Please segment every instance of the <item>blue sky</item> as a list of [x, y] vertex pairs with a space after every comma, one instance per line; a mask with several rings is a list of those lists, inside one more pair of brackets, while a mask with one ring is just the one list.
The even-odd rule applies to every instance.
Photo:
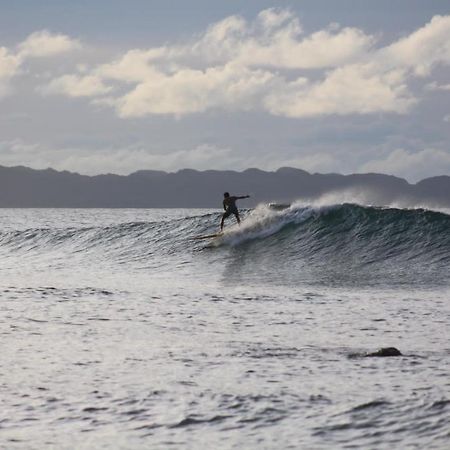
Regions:
[[182, 168], [243, 170], [249, 166], [269, 170], [288, 165], [314, 172], [388, 172], [415, 181], [432, 175], [450, 174], [450, 6], [448, 1], [427, 0], [367, 1], [360, 0], [320, 1], [138, 1], [4, 1], [0, 2], [0, 164], [59, 169], [91, 174], [108, 172], [126, 174], [142, 169], [178, 170]]

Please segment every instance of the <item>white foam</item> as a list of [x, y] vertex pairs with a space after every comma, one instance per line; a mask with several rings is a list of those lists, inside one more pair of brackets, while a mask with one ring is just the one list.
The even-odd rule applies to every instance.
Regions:
[[398, 198], [390, 202], [383, 202], [370, 190], [345, 189], [345, 190], [334, 191], [326, 193], [315, 199], [302, 198], [297, 200], [294, 204], [308, 204], [314, 207], [330, 206], [335, 205], [341, 205], [347, 203], [363, 206], [370, 206], [386, 208], [407, 209], [411, 210], [420, 209], [444, 213], [450, 216], [450, 208], [446, 208], [429, 202], [417, 202], [410, 198]]
[[401, 202], [394, 202], [388, 205], [372, 205], [367, 202], [363, 192], [350, 191], [329, 193], [324, 195], [318, 199], [311, 201], [300, 199], [292, 203], [290, 207], [278, 211], [270, 208], [268, 204], [260, 204], [250, 212], [248, 216], [241, 221], [241, 225], [234, 224], [226, 228], [224, 234], [214, 242], [213, 246], [227, 245], [232, 246], [236, 246], [246, 241], [264, 238], [277, 233], [285, 226], [289, 224], [298, 224], [304, 222], [313, 216], [317, 216], [334, 209], [338, 208], [344, 204], [355, 204], [361, 206], [383, 208], [414, 209], [423, 209], [436, 211], [450, 214], [450, 210], [442, 208], [433, 208], [428, 205], [407, 205]]
[[236, 224], [231, 226], [225, 231], [223, 236], [219, 240], [220, 244], [225, 244], [233, 246], [237, 245], [248, 240], [263, 238], [275, 234], [285, 226], [289, 224], [297, 224], [305, 221], [315, 214], [319, 214], [324, 210], [329, 210], [337, 205], [321, 206], [317, 207], [309, 205], [306, 206], [300, 203], [295, 203], [289, 207], [280, 211], [273, 210], [267, 204], [259, 204], [245, 219], [241, 221], [241, 225]]

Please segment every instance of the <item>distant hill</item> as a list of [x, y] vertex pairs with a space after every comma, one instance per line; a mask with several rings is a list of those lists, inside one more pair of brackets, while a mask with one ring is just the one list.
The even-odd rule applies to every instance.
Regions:
[[235, 195], [251, 193], [251, 199], [241, 202], [242, 207], [249, 207], [261, 202], [290, 202], [295, 200], [312, 201], [325, 196], [331, 202], [363, 202], [374, 205], [396, 204], [406, 206], [450, 207], [450, 176], [442, 176], [425, 179], [416, 184], [410, 184], [402, 178], [375, 173], [346, 175], [332, 174], [311, 174], [303, 170], [286, 167], [270, 172], [250, 168], [242, 172], [209, 170], [201, 171], [186, 169], [171, 174], [161, 171], [143, 170], [124, 176], [110, 174], [93, 176], [86, 176], [65, 171], [61, 172], [52, 169], [36, 170], [20, 166], [16, 167], [0, 167], [0, 207], [146, 207], [215, 207], [220, 208], [223, 192], [228, 191]]

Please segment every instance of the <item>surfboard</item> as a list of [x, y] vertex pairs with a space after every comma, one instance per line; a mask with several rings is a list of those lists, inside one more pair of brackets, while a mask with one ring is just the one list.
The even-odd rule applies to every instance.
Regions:
[[209, 239], [210, 239], [222, 236], [223, 234], [223, 232], [218, 232], [220, 233], [216, 233], [207, 235], [202, 235], [193, 237], [192, 239], [196, 240]]

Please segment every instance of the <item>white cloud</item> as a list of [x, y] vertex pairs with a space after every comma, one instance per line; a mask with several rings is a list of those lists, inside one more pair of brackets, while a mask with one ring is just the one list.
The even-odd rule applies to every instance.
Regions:
[[[260, 12], [254, 22], [249, 23], [239, 16], [231, 16], [211, 26], [199, 40], [190, 46], [178, 47], [175, 52], [178, 56], [187, 55], [212, 63], [226, 63], [233, 61], [250, 67], [257, 66], [296, 69], [309, 69], [329, 67], [334, 67], [354, 60], [366, 52], [374, 44], [374, 38], [365, 34], [360, 30], [355, 28], [333, 29], [322, 30], [302, 38], [302, 30], [298, 18], [288, 10], [273, 8]], [[166, 49], [166, 55], [175, 54]]]
[[138, 117], [150, 114], [170, 114], [179, 115], [205, 111], [212, 108], [250, 109], [258, 103], [258, 99], [267, 88], [274, 77], [270, 72], [258, 70], [250, 70], [245, 67], [226, 66], [209, 68], [204, 71], [200, 70], [185, 69], [168, 76], [161, 73], [154, 73], [153, 77], [138, 85], [135, 89], [118, 100], [116, 106], [120, 117]]
[[31, 144], [19, 139], [11, 141], [0, 141], [0, 165], [12, 166], [23, 165], [37, 169], [43, 169], [50, 167], [59, 170], [68, 170], [84, 174], [112, 173], [124, 175], [143, 169], [162, 170], [172, 172], [187, 168], [199, 170], [243, 170], [249, 167], [257, 167], [263, 170], [276, 170], [280, 167], [285, 166], [297, 167], [312, 172], [329, 172], [335, 170], [339, 162], [335, 156], [326, 152], [316, 152], [301, 156], [287, 156], [282, 153], [249, 154], [241, 152], [229, 147], [211, 143], [205, 143], [186, 149], [175, 148], [162, 152], [151, 152], [143, 144], [139, 143], [120, 148], [108, 146], [93, 149], [85, 147], [76, 147], [58, 148], [37, 144]]
[[417, 181], [427, 177], [450, 173], [450, 152], [437, 149], [425, 149], [421, 151], [413, 153], [402, 149], [397, 149], [386, 156], [382, 158], [370, 161], [360, 167], [360, 171], [365, 172], [379, 172], [401, 176], [413, 181]]
[[49, 157], [58, 159], [50, 164], [53, 167], [60, 170], [68, 169], [85, 174], [112, 173], [126, 175], [142, 168], [156, 170], [174, 171], [188, 167], [200, 169], [212, 168], [218, 161], [223, 163], [229, 150], [216, 148], [208, 145], [201, 145], [193, 149], [157, 154], [150, 153], [140, 146], [117, 149], [105, 149], [100, 151], [92, 152], [85, 149], [71, 149], [54, 151]]
[[101, 173], [112, 173], [126, 175], [143, 168], [148, 169], [171, 171], [175, 171], [185, 168], [194, 168], [199, 170], [214, 169], [228, 169], [236, 164], [241, 168], [246, 166], [239, 166], [240, 157], [233, 155], [231, 149], [219, 147], [212, 144], [203, 144], [187, 150], [175, 150], [163, 153], [151, 153], [141, 145], [136, 145], [124, 148], [105, 148], [94, 151], [88, 148], [50, 148], [42, 145], [32, 144], [17, 139], [12, 141], [0, 141], [0, 165], [10, 166], [23, 165], [36, 169], [43, 169], [51, 167], [57, 170], [68, 170], [89, 175]]
[[22, 165], [36, 169], [43, 169], [51, 167], [57, 170], [67, 170], [89, 175], [93, 175], [101, 173], [112, 173], [126, 175], [141, 169], [163, 170], [173, 172], [186, 168], [191, 168], [197, 170], [243, 170], [249, 167], [258, 167], [264, 170], [275, 170], [282, 166], [299, 167], [306, 170], [323, 172], [331, 170], [336, 162], [332, 155], [325, 153], [310, 154], [303, 157], [288, 158], [272, 153], [265, 155], [249, 155], [240, 153], [228, 147], [224, 147], [209, 143], [204, 143], [189, 149], [173, 149], [165, 152], [153, 153], [149, 151], [141, 143], [121, 148], [106, 147], [94, 150], [87, 148], [53, 148], [37, 144], [30, 144], [19, 139], [11, 141], [0, 141], [0, 165], [11, 166]]
[[[290, 10], [270, 9], [261, 12], [252, 23], [239, 16], [231, 16], [209, 27], [196, 41], [186, 44], [130, 51], [114, 62], [97, 67], [92, 73], [102, 78], [133, 85], [123, 97], [109, 98], [105, 102], [114, 105], [120, 117], [141, 117], [154, 114], [172, 114], [177, 116], [221, 108], [239, 110], [263, 110], [271, 114], [294, 118], [386, 112], [406, 114], [418, 101], [408, 89], [408, 82], [411, 76], [422, 75], [434, 65], [449, 63], [450, 17], [436, 17], [424, 27], [384, 48], [374, 49], [375, 38], [358, 29], [333, 27], [304, 36], [297, 17]], [[327, 72], [310, 77], [307, 70], [328, 68]]]
[[421, 28], [404, 38], [399, 40], [379, 51], [377, 57], [383, 64], [395, 67], [400, 67], [411, 68], [417, 76], [424, 76], [429, 75], [432, 68], [438, 64], [450, 65], [450, 15], [446, 16], [434, 16], [431, 21]]
[[[386, 113], [406, 114], [419, 102], [409, 87], [410, 81], [429, 74], [436, 65], [450, 65], [450, 16], [437, 16], [420, 29], [384, 47], [376, 48], [377, 39], [358, 28], [342, 28], [336, 24], [306, 35], [297, 16], [289, 9], [271, 8], [260, 12], [254, 20], [249, 21], [238, 15], [231, 16], [211, 25], [201, 34], [189, 41], [144, 49], [131, 49], [111, 62], [93, 67], [80, 63], [77, 72], [58, 76], [39, 89], [42, 93], [63, 95], [71, 97], [97, 97], [90, 102], [115, 108], [118, 116], [124, 118], [164, 115], [180, 116], [220, 109], [239, 111], [262, 111], [274, 115], [293, 118], [302, 118], [335, 115]], [[15, 59], [49, 56], [80, 48], [80, 42], [62, 34], [54, 34], [44, 30], [30, 35], [20, 46]], [[427, 89], [446, 89], [446, 85], [439, 86], [429, 80]], [[0, 55], [0, 81], [3, 61], [10, 52]]]
[[[286, 83], [282, 92], [273, 91], [266, 99], [266, 105], [271, 113], [292, 117], [309, 117], [330, 114], [344, 115], [349, 114], [364, 114], [378, 112], [406, 113], [419, 101], [408, 91], [407, 82], [410, 76], [407, 70], [412, 70], [415, 76], [426, 76], [436, 64], [450, 65], [450, 16], [436, 16], [425, 26], [408, 36], [384, 48], [364, 54], [360, 63], [346, 64], [329, 72], [322, 81], [314, 83], [296, 82]], [[437, 87], [436, 83], [427, 85], [440, 89], [446, 89], [447, 85]]]
[[10, 89], [9, 82], [12, 77], [18, 72], [20, 64], [19, 58], [15, 55], [10, 53], [6, 47], [0, 47], [0, 98], [8, 94]]
[[0, 141], [0, 164], [8, 166], [19, 165], [24, 165], [30, 162], [35, 163], [34, 156], [38, 153], [39, 147], [38, 145], [26, 143], [19, 139], [8, 141]]
[[11, 54], [6, 47], [0, 47], [0, 79], [4, 79], [12, 77], [16, 73], [20, 63], [16, 55]]
[[126, 83], [136, 84], [134, 83], [144, 82], [159, 73], [156, 67], [152, 65], [152, 61], [164, 55], [166, 50], [163, 47], [146, 51], [137, 49], [128, 51], [124, 56], [119, 59], [108, 64], [101, 65], [93, 71], [100, 77]]
[[19, 45], [18, 56], [23, 59], [26, 58], [36, 58], [53, 56], [77, 49], [81, 48], [80, 42], [65, 35], [52, 33], [47, 30], [41, 30], [43, 31], [38, 31], [28, 36], [26, 40]]
[[93, 149], [85, 147], [56, 148], [38, 144], [31, 144], [17, 139], [12, 141], [0, 141], [0, 165], [12, 166], [23, 165], [37, 169], [54, 168], [58, 170], [68, 170], [89, 175], [101, 173], [113, 173], [125, 175], [141, 169], [162, 170], [172, 172], [185, 168], [200, 170], [243, 170], [249, 167], [258, 167], [264, 170], [275, 170], [282, 166], [297, 167], [308, 171], [322, 173], [339, 171], [364, 173], [371, 172], [392, 174], [414, 182], [432, 176], [450, 173], [450, 152], [437, 149], [425, 149], [418, 152], [414, 152], [398, 149], [376, 159], [369, 161], [357, 168], [349, 169], [348, 163], [340, 161], [340, 157], [324, 150], [297, 156], [283, 153], [245, 154], [229, 147], [206, 143], [187, 149], [179, 149], [173, 148], [167, 151], [154, 153], [147, 149], [145, 145], [137, 143], [126, 147], [106, 147]]
[[405, 113], [417, 101], [408, 93], [401, 71], [394, 71], [380, 73], [373, 69], [371, 64], [365, 65], [348, 65], [330, 72], [324, 80], [314, 83], [310, 83], [304, 78], [285, 84], [281, 89], [273, 91], [266, 96], [265, 103], [267, 110], [273, 114], [296, 118], [303, 117], [310, 117], [333, 114], [339, 115], [356, 114], [365, 114], [377, 112], [388, 112]]
[[450, 91], [450, 84], [439, 85], [439, 84], [435, 82], [431, 82], [426, 85], [425, 88], [430, 91]]
[[346, 28], [336, 33], [326, 30], [319, 31], [302, 40], [298, 40], [289, 33], [276, 33], [273, 40], [267, 45], [257, 40], [250, 40], [241, 46], [237, 59], [242, 62], [254, 66], [270, 66], [279, 68], [298, 69], [311, 69], [331, 67], [335, 67], [355, 60], [366, 52], [373, 42], [373, 38], [356, 29]]
[[446, 115], [445, 115], [443, 119], [444, 122], [450, 122], [450, 114]]
[[112, 88], [105, 85], [101, 79], [97, 76], [93, 75], [80, 76], [76, 75], [64, 75], [64, 76], [54, 79], [49, 83], [39, 89], [42, 94], [64, 94], [70, 97], [90, 97], [102, 95], [110, 92]]
[[16, 52], [4, 47], [0, 47], [0, 99], [11, 92], [11, 80], [21, 72], [21, 68], [27, 60], [29, 58], [45, 57], [58, 55], [81, 47], [79, 42], [62, 34], [54, 34], [46, 30], [33, 33], [26, 38], [26, 40], [19, 44]]
[[[304, 69], [332, 67], [355, 59], [372, 45], [373, 38], [356, 29], [338, 28], [323, 30], [304, 37], [297, 17], [288, 10], [272, 8], [261, 12], [251, 24], [239, 16], [231, 16], [210, 26], [198, 39], [187, 44], [152, 48], [146, 50], [132, 49], [115, 61], [101, 65], [91, 71], [91, 88], [95, 78], [98, 89], [92, 89], [92, 95], [106, 93], [105, 82], [114, 82], [132, 86], [130, 90], [120, 97], [110, 96], [94, 100], [96, 104], [114, 105], [120, 117], [141, 117], [154, 114], [171, 114], [177, 116], [221, 108], [239, 110], [262, 109], [274, 114], [298, 117], [319, 115], [331, 102], [322, 102], [315, 111], [310, 112], [315, 98], [305, 97], [310, 106], [297, 115], [298, 108], [291, 105], [286, 110], [275, 106], [279, 98], [294, 90], [294, 95], [305, 94], [305, 90], [297, 91], [300, 80], [292, 84], [278, 69]], [[54, 80], [42, 88], [42, 92], [64, 94], [70, 96], [91, 92], [86, 86], [88, 74], [83, 77], [68, 75]], [[335, 113], [338, 105], [333, 105], [335, 109], [324, 111], [329, 114]], [[359, 110], [355, 106], [347, 109], [351, 112]]]

